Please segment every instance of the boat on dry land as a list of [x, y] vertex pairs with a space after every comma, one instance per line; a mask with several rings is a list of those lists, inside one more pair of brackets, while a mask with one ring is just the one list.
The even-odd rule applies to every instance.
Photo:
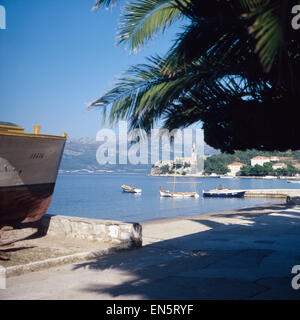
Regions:
[[137, 188], [125, 185], [122, 185], [121, 187], [123, 191], [123, 192], [130, 193], [141, 193], [142, 191], [142, 189]]
[[47, 211], [51, 201], [62, 156], [66, 140], [66, 135], [64, 132], [62, 136], [57, 136], [40, 134], [40, 126], [34, 126], [34, 133], [24, 133], [24, 128], [18, 126], [12, 123], [0, 122], [0, 225], [9, 225], [18, 222], [25, 223], [39, 220]]

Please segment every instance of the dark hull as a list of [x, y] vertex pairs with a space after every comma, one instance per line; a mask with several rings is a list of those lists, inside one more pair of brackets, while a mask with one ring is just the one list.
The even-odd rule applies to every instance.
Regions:
[[52, 197], [54, 189], [55, 183], [47, 183], [49, 184], [25, 185], [21, 186], [7, 187], [0, 187], [0, 225], [7, 225], [12, 224], [18, 222], [24, 223], [36, 221], [40, 219], [46, 212], [50, 204]]
[[226, 198], [231, 197], [229, 198], [236, 197], [244, 197], [245, 192], [244, 191], [242, 192], [234, 192], [220, 193], [204, 192], [203, 191], [203, 196], [206, 197], [219, 197]]
[[53, 193], [58, 171], [64, 148], [66, 138], [62, 137], [36, 134], [27, 134], [15, 132], [4, 132], [0, 130], [0, 225], [12, 225], [16, 223], [24, 223], [33, 222], [40, 219], [46, 212], [50, 204]]

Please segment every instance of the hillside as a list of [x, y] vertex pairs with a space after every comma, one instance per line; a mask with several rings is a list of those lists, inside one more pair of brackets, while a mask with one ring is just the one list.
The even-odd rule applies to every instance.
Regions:
[[137, 173], [138, 172], [147, 173], [150, 171], [151, 165], [136, 165], [134, 166], [130, 164], [124, 165], [114, 164], [116, 165], [105, 164], [107, 165], [101, 165], [97, 162], [96, 155], [97, 150], [101, 144], [94, 139], [90, 138], [82, 138], [80, 139], [68, 138], [65, 148], [62, 160], [60, 167], [60, 170], [66, 171], [70, 171], [81, 170], [86, 169], [92, 171], [101, 170], [108, 171]]
[[[101, 144], [101, 143], [92, 138], [84, 138], [76, 139], [69, 137], [66, 144], [61, 164], [60, 169], [64, 171], [69, 171], [80, 170], [85, 169], [93, 171], [98, 170], [110, 171], [123, 172], [142, 172], [146, 174], [150, 173], [151, 169], [151, 164], [147, 165], [133, 165], [129, 163], [125, 165], [118, 164], [114, 165], [107, 164], [105, 165], [101, 165], [97, 162], [96, 155], [97, 150]], [[205, 154], [216, 154], [219, 152], [207, 145], [205, 147]], [[117, 152], [117, 160], [118, 158], [118, 150]]]

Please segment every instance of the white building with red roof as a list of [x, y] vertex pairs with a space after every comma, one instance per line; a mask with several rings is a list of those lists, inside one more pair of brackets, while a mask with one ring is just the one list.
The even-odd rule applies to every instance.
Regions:
[[228, 173], [229, 176], [236, 176], [236, 174], [240, 171], [241, 167], [245, 166], [245, 164], [238, 162], [234, 162], [232, 163], [227, 166], [230, 171]]
[[268, 158], [271, 160], [269, 161], [273, 161], [276, 162], [280, 160], [278, 156], [272, 156]]
[[270, 162], [271, 161], [269, 157], [263, 156], [257, 156], [251, 159], [251, 166], [259, 165], [262, 166], [266, 163]]
[[272, 167], [274, 170], [278, 169], [282, 169], [287, 168], [287, 165], [284, 163], [280, 163], [278, 162], [274, 164], [273, 163]]

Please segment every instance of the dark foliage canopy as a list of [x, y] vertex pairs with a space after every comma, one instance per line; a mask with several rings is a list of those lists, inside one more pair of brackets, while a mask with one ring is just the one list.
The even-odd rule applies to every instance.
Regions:
[[[149, 131], [158, 119], [163, 119], [165, 128], [171, 129], [188, 126], [198, 122], [202, 124], [206, 143], [217, 149], [228, 152], [255, 148], [259, 150], [300, 150], [300, 128], [299, 124], [300, 92], [300, 30], [294, 30], [291, 25], [292, 16], [291, 9], [299, 1], [283, 0], [211, 0], [206, 2], [193, 0], [141, 0], [136, 2], [141, 6], [129, 6], [131, 17], [124, 12], [120, 43], [129, 41], [132, 49], [139, 47], [156, 32], [184, 16], [188, 21], [165, 57], [150, 57], [148, 64], [132, 66], [123, 77], [118, 80], [114, 88], [95, 101], [90, 105], [101, 107], [105, 116], [108, 106], [111, 106], [109, 118], [111, 122], [124, 118], [130, 120], [132, 128], [142, 128]], [[131, 25], [133, 20], [141, 22], [141, 15], [148, 23], [144, 36], [125, 27]], [[144, 4], [148, 4], [148, 15], [140, 11]], [[154, 14], [153, 7], [156, 15], [149, 28], [149, 17]]]

